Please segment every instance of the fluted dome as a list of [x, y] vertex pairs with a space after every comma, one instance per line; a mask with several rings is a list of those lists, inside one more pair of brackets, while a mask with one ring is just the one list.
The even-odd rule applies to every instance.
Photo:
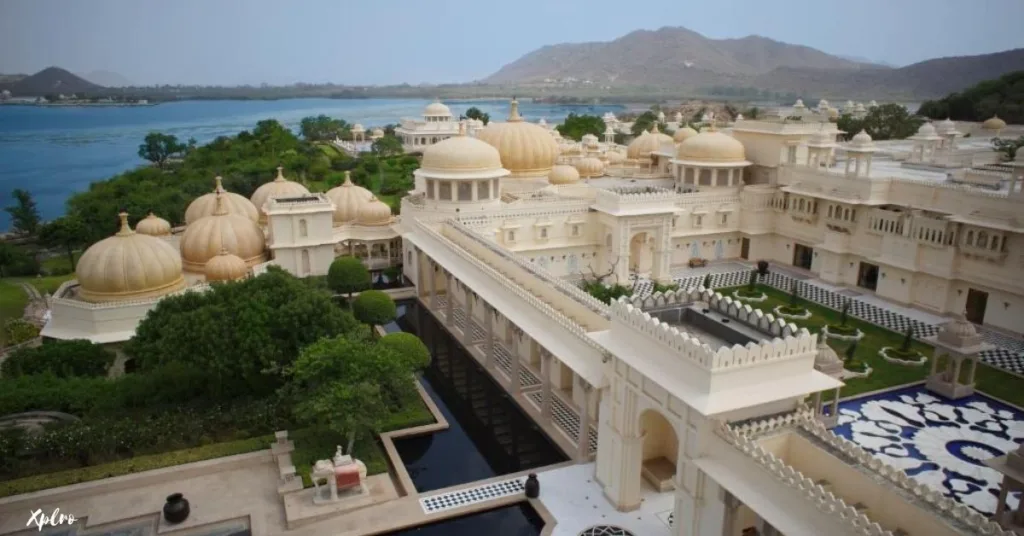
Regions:
[[673, 136], [673, 141], [676, 143], [681, 143], [689, 138], [698, 135], [698, 131], [689, 126], [685, 126], [676, 130]]
[[206, 282], [223, 281], [233, 281], [244, 278], [249, 274], [249, 269], [244, 260], [237, 256], [228, 252], [226, 248], [222, 248], [220, 253], [212, 258], [206, 263], [204, 272]]
[[814, 363], [814, 369], [837, 378], [841, 376], [844, 368], [842, 360], [838, 356], [834, 349], [827, 344], [826, 338], [822, 333], [819, 337]]
[[75, 273], [79, 284], [79, 298], [89, 302], [99, 303], [158, 297], [183, 288], [186, 284], [182, 274], [182, 263], [177, 251], [167, 242], [153, 236], [134, 232], [129, 226], [126, 213], [120, 213], [121, 227], [118, 233], [92, 245], [80, 257]]
[[[332, 220], [335, 225], [351, 222], [357, 218], [359, 209], [374, 195], [368, 190], [352, 183], [349, 171], [345, 171], [345, 180], [343, 184], [329, 190], [326, 195], [335, 205]], [[434, 144], [428, 151], [436, 147], [441, 144]]]
[[581, 137], [581, 141], [583, 145], [590, 147], [597, 146], [599, 141], [597, 136], [591, 134], [587, 134]]
[[426, 106], [423, 113], [424, 117], [449, 117], [452, 115], [449, 107], [445, 105], [438, 100]]
[[936, 141], [941, 139], [934, 125], [930, 122], [926, 122], [920, 126], [915, 135], [910, 137], [911, 139], [923, 141]]
[[940, 135], [953, 134], [957, 131], [955, 123], [949, 118], [948, 118], [939, 123], [937, 129]]
[[361, 225], [374, 226], [391, 224], [392, 216], [390, 207], [375, 197], [371, 197], [371, 199], [362, 206], [359, 210], [357, 218], [357, 223]]
[[994, 115], [994, 116], [988, 119], [983, 122], [982, 127], [987, 130], [1000, 130], [1006, 127], [1007, 125], [1005, 121]]
[[[483, 178], [481, 174], [488, 175], [494, 172], [503, 172], [502, 159], [498, 149], [487, 143], [476, 138], [465, 136], [464, 125], [460, 123], [460, 134], [441, 141], [428, 147], [424, 152], [420, 168], [425, 173], [444, 176], [459, 175], [463, 174], [477, 178]], [[550, 140], [549, 135], [545, 134]]]
[[580, 172], [575, 170], [576, 168], [567, 164], [559, 164], [551, 168], [551, 172], [548, 176], [548, 182], [556, 185], [567, 184], [571, 184], [580, 180]]
[[580, 177], [585, 178], [592, 178], [604, 175], [604, 165], [599, 158], [592, 157], [588, 157], [580, 160], [575, 164], [575, 168], [578, 172]]
[[309, 194], [309, 190], [301, 184], [284, 178], [282, 167], [277, 167], [277, 177], [272, 181], [265, 183], [258, 187], [251, 197], [251, 201], [258, 211], [260, 223], [266, 222], [267, 216], [264, 210], [264, 206], [270, 199], [304, 195]]
[[365, 132], [365, 128], [359, 123], [355, 123], [351, 129], [352, 133], [363, 133]]
[[652, 152], [661, 150], [663, 146], [675, 144], [673, 138], [659, 131], [657, 123], [655, 123], [650, 131], [642, 134], [631, 142], [627, 148], [627, 156], [630, 158], [644, 158], [649, 157]]
[[623, 163], [626, 159], [625, 155], [619, 151], [609, 151], [605, 154], [607, 159], [608, 163], [613, 164], [619, 164]]
[[155, 236], [169, 236], [171, 233], [171, 226], [168, 221], [156, 216], [151, 211], [146, 217], [136, 224], [135, 232], [146, 235]]
[[868, 147], [873, 145], [873, 141], [871, 136], [863, 129], [852, 138], [851, 142], [854, 147]]
[[227, 192], [222, 186], [222, 178], [218, 176], [215, 180], [215, 188], [213, 192], [201, 196], [194, 200], [187, 208], [185, 214], [185, 223], [190, 225], [201, 218], [212, 215], [216, 209], [216, 198], [218, 193], [223, 194], [225, 208], [228, 213], [243, 216], [255, 222], [260, 220], [259, 212], [250, 200], [238, 194]]
[[222, 249], [243, 259], [247, 266], [251, 267], [266, 260], [264, 234], [260, 227], [254, 222], [242, 216], [230, 213], [226, 209], [226, 198], [221, 194], [216, 197], [216, 208], [213, 215], [201, 218], [188, 226], [180, 241], [180, 247], [183, 267], [186, 271], [194, 273], [203, 273], [207, 262], [220, 253]]
[[501, 123], [492, 122], [475, 136], [497, 149], [500, 155], [502, 166], [510, 172], [509, 178], [524, 178], [547, 177], [556, 161], [559, 154], [558, 144], [545, 129], [535, 124], [524, 121], [518, 111], [518, 103], [514, 98], [511, 103], [511, 112], [507, 122]]
[[717, 131], [710, 131], [700, 133], [687, 139], [678, 146], [676, 157], [680, 160], [704, 162], [717, 162], [724, 163], [745, 161], [745, 149], [741, 142], [730, 136]]
[[978, 335], [978, 333], [975, 327], [971, 322], [967, 321], [964, 315], [958, 314], [951, 320], [941, 326], [941, 331], [963, 338], [972, 337]]

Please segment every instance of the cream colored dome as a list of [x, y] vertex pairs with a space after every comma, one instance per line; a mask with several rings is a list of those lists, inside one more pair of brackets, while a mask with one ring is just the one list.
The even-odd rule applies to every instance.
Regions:
[[836, 119], [840, 116], [839, 109], [830, 107], [828, 110], [828, 115], [830, 119]]
[[554, 165], [548, 177], [549, 183], [553, 185], [560, 185], [576, 183], [580, 180], [580, 174], [574, 166], [564, 164]]
[[362, 124], [356, 123], [351, 129], [352, 132], [356, 133], [360, 133], [365, 132], [365, 129]]
[[825, 365], [834, 363], [841, 360], [833, 348], [827, 344], [827, 338], [823, 335], [819, 335], [817, 350], [815, 360], [815, 365]]
[[78, 293], [82, 300], [98, 303], [131, 300], [158, 297], [183, 288], [187, 285], [182, 274], [182, 263], [177, 251], [167, 242], [156, 237], [134, 232], [128, 225], [126, 213], [120, 213], [121, 227], [119, 232], [90, 246], [80, 257], [76, 270], [79, 287]]
[[258, 187], [251, 197], [251, 201], [257, 209], [259, 214], [260, 222], [266, 222], [267, 216], [263, 209], [265, 205], [271, 198], [280, 198], [305, 195], [309, 194], [309, 190], [304, 186], [296, 182], [285, 179], [283, 175], [283, 167], [277, 167], [277, 177], [272, 181], [265, 183]]
[[371, 199], [362, 206], [359, 210], [357, 218], [357, 223], [361, 225], [374, 226], [391, 224], [392, 219], [392, 215], [390, 207], [375, 197], [371, 197]]
[[675, 143], [672, 137], [660, 132], [656, 122], [651, 130], [642, 134], [631, 142], [627, 148], [627, 156], [630, 158], [644, 158], [649, 157], [652, 152], [659, 151], [665, 145], [671, 145]]
[[698, 131], [689, 126], [685, 126], [676, 130], [673, 136], [673, 141], [676, 143], [680, 143], [693, 136], [697, 136]]
[[939, 123], [937, 130], [940, 134], [951, 133], [956, 131], [956, 124], [948, 118]]
[[595, 146], [599, 143], [598, 137], [592, 134], [587, 134], [581, 137], [581, 141], [584, 145], [589, 146]]
[[625, 155], [619, 151], [608, 151], [606, 154], [606, 158], [610, 164], [619, 164], [623, 163], [626, 159]]
[[460, 123], [460, 135], [443, 140], [428, 147], [424, 152], [420, 168], [425, 171], [466, 173], [479, 172], [488, 172], [502, 169], [502, 158], [498, 150], [491, 145], [476, 138], [464, 136], [464, 127]]
[[249, 268], [244, 260], [239, 257], [228, 252], [226, 248], [222, 248], [220, 253], [212, 258], [206, 263], [204, 271], [206, 282], [223, 281], [233, 281], [245, 278], [249, 272]]
[[[374, 195], [368, 190], [352, 183], [349, 171], [345, 171], [345, 180], [343, 184], [329, 190], [326, 195], [335, 205], [332, 220], [335, 225], [352, 222], [357, 218], [359, 209]], [[430, 147], [428, 151], [437, 147], [440, 143]]]
[[224, 204], [228, 213], [243, 216], [257, 223], [260, 218], [259, 212], [250, 200], [238, 194], [227, 192], [222, 186], [222, 178], [218, 176], [215, 180], [215, 188], [213, 192], [201, 196], [194, 200], [187, 208], [185, 214], [185, 223], [190, 225], [201, 218], [212, 215], [216, 209], [216, 199], [218, 192], [224, 195]]
[[1005, 121], [994, 115], [994, 116], [988, 119], [983, 122], [982, 127], [987, 130], [1000, 130], [1006, 127], [1007, 125]]
[[247, 266], [251, 267], [266, 260], [264, 235], [262, 229], [254, 222], [242, 216], [230, 213], [226, 209], [226, 198], [221, 194], [216, 197], [215, 211], [213, 215], [204, 217], [187, 227], [180, 241], [180, 248], [183, 266], [186, 271], [194, 273], [203, 273], [207, 262], [220, 253], [222, 249], [243, 259]]
[[171, 226], [168, 221], [156, 216], [150, 211], [147, 217], [139, 221], [136, 226], [135, 232], [146, 235], [155, 236], [169, 236], [171, 233]]
[[717, 131], [711, 131], [700, 133], [679, 144], [676, 155], [679, 160], [713, 162], [745, 162], [745, 149], [741, 142], [730, 136]]
[[929, 138], [937, 136], [937, 131], [934, 125], [930, 122], [926, 122], [918, 129], [916, 135], [920, 137], [927, 137]]
[[558, 144], [544, 128], [523, 120], [518, 111], [518, 103], [514, 98], [511, 103], [511, 111], [508, 121], [503, 123], [492, 123], [477, 133], [476, 137], [497, 149], [500, 155], [502, 166], [510, 172], [509, 178], [522, 178], [547, 177], [560, 154]]
[[371, 138], [380, 138], [384, 136], [385, 134], [383, 129], [379, 128], [374, 128], [371, 133]]
[[599, 158], [588, 157], [580, 160], [575, 164], [575, 168], [578, 172], [580, 177], [585, 178], [592, 178], [604, 175], [604, 165]]
[[804, 108], [806, 107], [802, 100], [803, 99], [798, 98], [793, 106], [795, 108]]
[[864, 130], [862, 129], [859, 133], [854, 136], [851, 141], [854, 146], [865, 146], [872, 145], [873, 141], [871, 136]]
[[426, 106], [423, 113], [424, 116], [446, 116], [450, 117], [452, 115], [449, 107], [445, 105], [438, 100], [435, 100], [434, 102]]
[[964, 315], [958, 313], [954, 319], [942, 325], [941, 330], [961, 338], [969, 338], [978, 335], [976, 328], [971, 322], [967, 321]]

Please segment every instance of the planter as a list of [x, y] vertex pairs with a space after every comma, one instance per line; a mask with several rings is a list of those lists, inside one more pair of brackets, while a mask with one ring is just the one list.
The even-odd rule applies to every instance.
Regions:
[[539, 497], [540, 484], [536, 474], [530, 473], [525, 483], [525, 494], [527, 498], [535, 499]]
[[773, 313], [777, 316], [783, 318], [793, 320], [805, 320], [811, 318], [812, 314], [808, 309], [804, 309], [804, 314], [795, 315], [786, 313], [780, 312], [782, 306], [778, 306], [773, 309]]
[[739, 295], [739, 291], [735, 291], [731, 294], [735, 299], [747, 302], [751, 302], [758, 303], [765, 301], [767, 299], [767, 295], [762, 293], [759, 297], [747, 297]]
[[863, 372], [857, 372], [848, 370], [844, 368], [842, 379], [856, 378], [867, 378], [871, 374], [873, 370], [870, 366], [866, 366]]
[[844, 334], [830, 332], [828, 324], [822, 330], [822, 332], [827, 338], [845, 341], [858, 341], [862, 339], [865, 334], [858, 329], [856, 333], [848, 335]]
[[190, 506], [188, 500], [184, 498], [181, 493], [175, 493], [167, 497], [165, 505], [163, 507], [163, 515], [165, 520], [171, 524], [177, 524], [186, 520], [190, 513]]
[[914, 356], [906, 357], [901, 357], [891, 353], [894, 349], [890, 347], [883, 347], [878, 353], [885, 361], [902, 366], [908, 366], [919, 367], [924, 365], [927, 361], [927, 357], [918, 352], [914, 352], [915, 358]]

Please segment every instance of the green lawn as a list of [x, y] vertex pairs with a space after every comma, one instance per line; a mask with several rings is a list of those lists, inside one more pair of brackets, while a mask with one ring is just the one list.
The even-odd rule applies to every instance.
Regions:
[[[28, 297], [20, 283], [28, 283], [32, 285], [41, 293], [54, 293], [63, 282], [74, 278], [73, 273], [59, 276], [31, 277], [14, 277], [0, 279], [0, 325], [8, 319], [21, 317], [28, 302]], [[0, 329], [0, 346], [6, 345], [4, 329]]]
[[[858, 319], [849, 315], [847, 324], [861, 330], [866, 335], [859, 341], [855, 357], [869, 366], [874, 370], [868, 378], [845, 379], [846, 386], [842, 389], [841, 396], [846, 397], [858, 394], [923, 380], [930, 370], [930, 361], [921, 367], [902, 366], [886, 362], [877, 354], [881, 348], [887, 346], [898, 348], [902, 343], [903, 335]], [[1024, 380], [1001, 370], [979, 363], [976, 380], [979, 390], [1017, 405], [1024, 406]], [[815, 303], [800, 299], [799, 306], [805, 307], [814, 315], [806, 320], [787, 320], [816, 334], [825, 324], [839, 324], [840, 313]], [[757, 286], [769, 298], [761, 303], [750, 303], [751, 307], [770, 314], [776, 306], [789, 304], [789, 294], [766, 285]], [[850, 343], [832, 339], [828, 342], [841, 358]], [[911, 348], [931, 358], [932, 346], [915, 341]], [[724, 295], [729, 296], [740, 287], [715, 289]], [[962, 373], [967, 374], [967, 366]]]

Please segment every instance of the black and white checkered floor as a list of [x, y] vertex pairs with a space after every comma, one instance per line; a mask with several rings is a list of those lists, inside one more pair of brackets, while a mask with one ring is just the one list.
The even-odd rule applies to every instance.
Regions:
[[517, 478], [483, 485], [472, 488], [439, 494], [420, 498], [420, 504], [426, 514], [432, 514], [485, 502], [513, 495], [525, 493], [524, 480]]
[[[902, 334], [913, 324], [916, 338], [932, 336], [938, 332], [938, 326], [910, 318], [898, 312], [882, 308], [872, 303], [815, 285], [806, 278], [801, 278], [773, 271], [763, 282], [777, 289], [788, 292], [795, 280], [800, 295], [808, 300], [835, 310], [841, 310], [844, 302], [850, 300], [850, 315]], [[1018, 374], [1024, 374], [1024, 340], [1017, 339], [981, 328], [980, 332], [985, 340], [997, 347], [981, 353], [982, 360], [991, 365]], [[735, 287], [746, 284], [751, 274], [748, 270], [714, 273], [711, 277], [711, 288]], [[705, 276], [679, 277], [675, 279], [682, 289], [702, 286]], [[635, 295], [646, 296], [653, 292], [653, 281], [642, 280], [637, 283]]]

